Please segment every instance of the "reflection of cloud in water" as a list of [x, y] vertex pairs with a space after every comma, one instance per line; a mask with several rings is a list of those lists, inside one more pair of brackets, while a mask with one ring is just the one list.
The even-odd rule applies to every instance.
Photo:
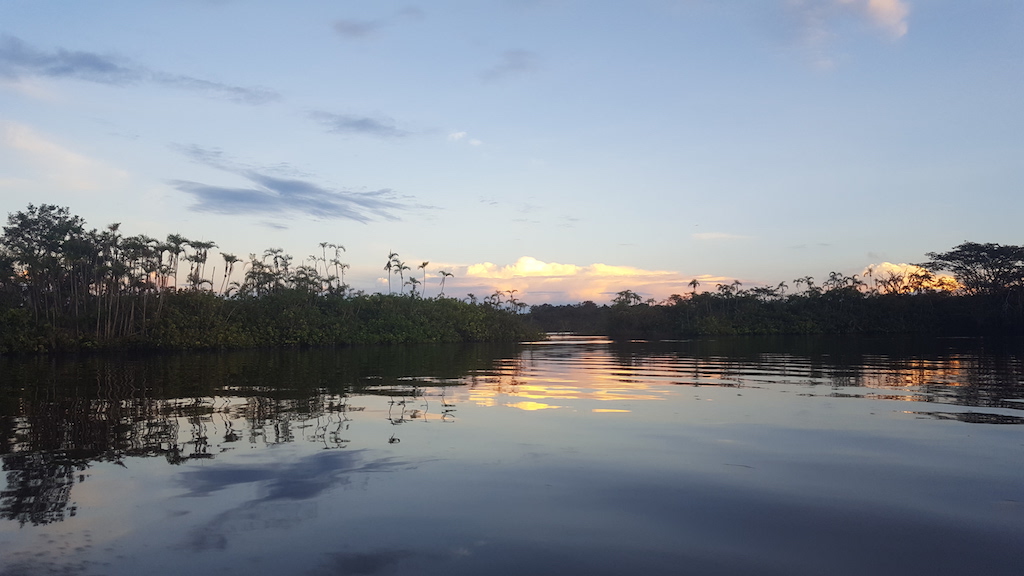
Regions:
[[183, 546], [194, 551], [227, 548], [227, 533], [272, 528], [287, 528], [317, 514], [315, 501], [298, 506], [294, 501], [310, 500], [335, 487], [350, 484], [350, 474], [396, 470], [409, 464], [389, 458], [367, 461], [363, 458], [368, 450], [346, 452], [335, 451], [312, 454], [292, 462], [189, 470], [182, 475], [182, 481], [189, 490], [186, 497], [207, 496], [214, 492], [236, 486], [257, 482], [262, 484], [262, 496], [219, 514], [206, 524], [196, 528], [187, 539]]
[[405, 550], [385, 550], [376, 552], [352, 553], [336, 553], [328, 554], [328, 559], [319, 567], [309, 572], [310, 576], [327, 575], [337, 576], [375, 574], [389, 572], [395, 573], [392, 569], [403, 561], [413, 557], [420, 557], [424, 555]]

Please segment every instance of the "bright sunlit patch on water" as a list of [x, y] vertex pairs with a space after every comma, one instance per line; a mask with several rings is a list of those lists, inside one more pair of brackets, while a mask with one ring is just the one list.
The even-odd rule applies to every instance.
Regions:
[[506, 403], [505, 406], [516, 408], [520, 410], [529, 411], [552, 409], [561, 408], [558, 406], [548, 404], [529, 401], [522, 401], [524, 402], [510, 403]]
[[633, 411], [624, 409], [606, 409], [596, 408], [591, 410], [591, 412], [598, 413], [629, 413]]

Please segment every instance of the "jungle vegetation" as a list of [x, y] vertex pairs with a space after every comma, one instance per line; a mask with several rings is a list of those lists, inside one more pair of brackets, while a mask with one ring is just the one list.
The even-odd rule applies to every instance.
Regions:
[[1024, 334], [1024, 246], [965, 242], [948, 251], [926, 253], [928, 259], [906, 273], [890, 271], [880, 274], [869, 269], [863, 277], [833, 272], [820, 284], [809, 276], [792, 280], [793, 290], [784, 282], [776, 286], [744, 288], [740, 282], [716, 285], [714, 291], [697, 292], [700, 282], [692, 280], [690, 294], [674, 294], [664, 301], [645, 300], [631, 289], [618, 292], [610, 305], [598, 305], [591, 301], [565, 306], [542, 305], [531, 307], [530, 319], [543, 330], [601, 334], [617, 338], [669, 339], [726, 335], [847, 334], [942, 334], [947, 335]]
[[[84, 220], [65, 207], [43, 204], [10, 214], [0, 239], [0, 353], [90, 349], [203, 349], [360, 344], [455, 342], [511, 342], [537, 338], [541, 335], [523, 320], [521, 306], [500, 298], [500, 293], [481, 301], [463, 301], [443, 296], [444, 280], [453, 274], [441, 270], [437, 296], [424, 298], [428, 261], [418, 265], [419, 279], [396, 252], [387, 256], [388, 294], [369, 294], [352, 290], [343, 280], [348, 265], [340, 260], [345, 248], [339, 244], [320, 242], [320, 251], [300, 263], [277, 247], [244, 259], [220, 252], [222, 263], [212, 261], [216, 243], [172, 234], [162, 241], [145, 235], [124, 236], [116, 223], [101, 230], [87, 229]], [[242, 281], [229, 281], [235, 269], [242, 269]], [[392, 280], [398, 280], [398, 291], [392, 291]]]

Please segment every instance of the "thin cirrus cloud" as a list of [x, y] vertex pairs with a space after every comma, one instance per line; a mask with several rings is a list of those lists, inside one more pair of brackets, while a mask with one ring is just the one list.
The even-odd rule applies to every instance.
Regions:
[[336, 33], [347, 39], [363, 39], [374, 35], [386, 27], [408, 20], [419, 20], [423, 18], [423, 13], [420, 9], [413, 7], [407, 7], [397, 12], [391, 16], [377, 19], [362, 20], [354, 19], [339, 19], [334, 22], [333, 27]]
[[[28, 125], [12, 122], [0, 121], [0, 148], [8, 151], [7, 158], [16, 161], [17, 169], [30, 175], [27, 179], [0, 180], [0, 190], [9, 185], [22, 189], [45, 183], [76, 191], [91, 191], [107, 189], [127, 182], [130, 176], [124, 171], [108, 165], [101, 161], [65, 147]], [[0, 171], [5, 167], [0, 161]]]
[[389, 189], [366, 191], [334, 190], [302, 179], [270, 175], [266, 169], [238, 166], [227, 160], [221, 151], [192, 146], [179, 148], [181, 152], [196, 162], [236, 175], [247, 181], [247, 185], [235, 187], [212, 185], [186, 180], [170, 180], [169, 185], [195, 198], [196, 203], [189, 208], [194, 211], [219, 214], [277, 216], [284, 214], [330, 219], [346, 219], [366, 223], [377, 219], [400, 220], [398, 213], [418, 207], [404, 202], [395, 192]]
[[76, 50], [59, 49], [49, 52], [38, 49], [13, 36], [6, 35], [0, 38], [0, 77], [19, 79], [30, 77], [67, 78], [115, 86], [126, 86], [135, 84], [148, 83], [225, 98], [239, 103], [252, 104], [262, 104], [280, 99], [279, 93], [267, 88], [235, 86], [194, 77], [153, 70], [120, 57]]
[[508, 77], [519, 75], [533, 70], [537, 68], [537, 56], [532, 52], [524, 50], [511, 50], [503, 53], [498, 63], [481, 72], [481, 79], [486, 82], [492, 82], [504, 79]]
[[481, 140], [474, 138], [468, 138], [468, 133], [464, 131], [456, 131], [448, 134], [447, 138], [449, 141], [456, 142], [463, 141], [472, 146], [480, 146], [484, 144]]
[[750, 236], [746, 236], [728, 233], [716, 232], [708, 232], [704, 233], [694, 233], [690, 236], [697, 240], [703, 240], [707, 241], [712, 240], [748, 239]]
[[408, 136], [409, 132], [397, 128], [393, 120], [386, 118], [375, 118], [364, 116], [345, 114], [337, 114], [321, 111], [313, 111], [308, 113], [308, 117], [318, 123], [330, 133], [339, 134], [353, 134], [366, 135], [385, 138], [398, 138]]

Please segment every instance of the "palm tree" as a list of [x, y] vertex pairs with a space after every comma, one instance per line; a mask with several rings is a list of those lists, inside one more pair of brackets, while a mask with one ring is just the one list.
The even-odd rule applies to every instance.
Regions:
[[[194, 288], [198, 289], [198, 285], [204, 282], [205, 271], [205, 267], [208, 257], [208, 250], [217, 247], [216, 243], [209, 241], [194, 241], [190, 243], [195, 252], [189, 259], [195, 265], [194, 269], [190, 270], [190, 275], [195, 279]], [[212, 287], [212, 282], [208, 282]]]
[[229, 278], [233, 271], [234, 265], [241, 260], [235, 255], [221, 252], [221, 254], [225, 262], [225, 269], [220, 290], [223, 294]]
[[330, 260], [335, 267], [337, 277], [339, 277], [341, 285], [344, 286], [345, 284], [344, 274], [346, 269], [350, 268], [350, 265], [346, 263], [342, 263], [338, 258]]
[[[335, 276], [341, 278], [341, 284], [344, 285], [344, 268], [339, 269], [340, 261], [340, 252], [346, 251], [345, 246], [338, 244], [329, 244], [330, 247], [334, 248], [334, 253], [335, 255], [331, 262], [335, 265]], [[345, 267], [349, 267], [346, 264]]]
[[[326, 242], [321, 242], [318, 244], [322, 250], [322, 256], [321, 260], [324, 262], [325, 268], [324, 275], [328, 274], [327, 268], [326, 247], [330, 245], [330, 246], [334, 246]], [[316, 267], [314, 258], [314, 265], [315, 269]]]
[[391, 278], [392, 274], [395, 264], [398, 260], [398, 253], [390, 252], [388, 258], [388, 260], [384, 268], [384, 270], [388, 272], [388, 280], [389, 294], [393, 293], [392, 292], [391, 285]]
[[168, 234], [165, 246], [169, 254], [169, 263], [172, 274], [174, 278], [174, 289], [177, 289], [178, 279], [178, 270], [179, 258], [185, 251], [185, 247], [191, 244], [189, 240], [183, 236], [178, 234]]
[[424, 261], [416, 267], [423, 270], [423, 279], [422, 283], [423, 289], [423, 294], [425, 297], [426, 279], [426, 268], [429, 264], [429, 261]]
[[695, 293], [697, 288], [698, 286], [699, 288], [700, 282], [695, 278], [688, 283], [688, 285], [692, 288], [691, 293]]
[[444, 289], [445, 281], [447, 277], [451, 277], [455, 276], [452, 273], [442, 270], [438, 272], [441, 276], [441, 281], [440, 292], [439, 296], [444, 296]]
[[403, 294], [404, 292], [404, 271], [412, 270], [406, 263], [398, 260], [396, 256], [395, 260], [394, 267], [397, 272], [400, 276], [401, 288]]
[[416, 286], [421, 282], [413, 276], [410, 276], [410, 279], [404, 283], [411, 286], [411, 291], [410, 296], [414, 298], [416, 297]]

